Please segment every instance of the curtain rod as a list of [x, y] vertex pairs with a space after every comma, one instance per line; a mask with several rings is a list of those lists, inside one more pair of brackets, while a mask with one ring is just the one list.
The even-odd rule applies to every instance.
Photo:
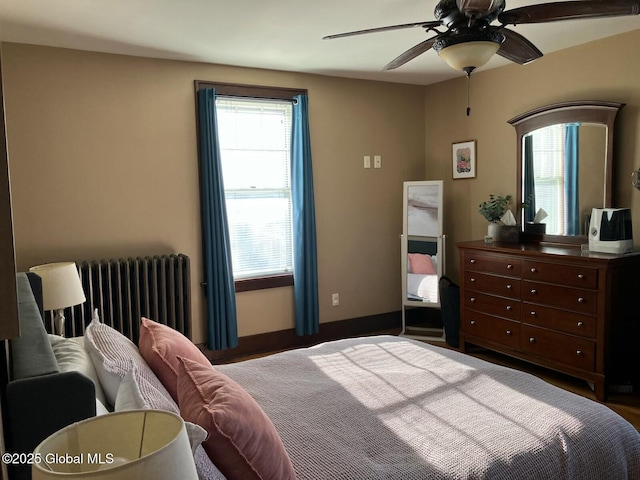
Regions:
[[293, 104], [297, 104], [297, 99], [293, 98], [264, 97], [259, 97], [250, 95], [230, 94], [220, 94], [216, 93], [216, 97], [225, 98], [235, 98], [248, 99], [260, 101], [286, 102], [290, 102]]

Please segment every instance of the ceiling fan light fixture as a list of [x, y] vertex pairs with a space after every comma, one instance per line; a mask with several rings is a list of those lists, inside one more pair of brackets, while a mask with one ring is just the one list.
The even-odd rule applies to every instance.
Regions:
[[438, 52], [439, 56], [451, 67], [457, 70], [474, 69], [478, 68], [486, 64], [500, 48], [500, 44], [492, 41], [473, 41], [471, 42], [459, 43], [444, 48]]

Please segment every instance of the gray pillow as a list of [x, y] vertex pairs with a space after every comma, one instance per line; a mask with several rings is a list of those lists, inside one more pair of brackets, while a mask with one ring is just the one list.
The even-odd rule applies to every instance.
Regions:
[[77, 339], [67, 338], [49, 334], [48, 337], [55, 357], [57, 361], [60, 372], [76, 371], [81, 373], [93, 381], [95, 386], [96, 398], [102, 405], [106, 405], [105, 395], [93, 364], [89, 356], [82, 343], [82, 336]]

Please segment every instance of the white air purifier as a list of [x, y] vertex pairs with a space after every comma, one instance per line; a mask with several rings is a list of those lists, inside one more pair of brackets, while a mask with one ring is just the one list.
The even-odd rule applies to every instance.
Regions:
[[631, 213], [629, 208], [593, 208], [590, 223], [588, 239], [590, 251], [617, 254], [623, 254], [633, 251], [633, 242]]

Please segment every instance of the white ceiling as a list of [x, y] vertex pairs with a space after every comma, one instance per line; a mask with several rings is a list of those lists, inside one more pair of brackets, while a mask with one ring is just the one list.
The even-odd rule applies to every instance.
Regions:
[[[324, 35], [389, 25], [433, 20], [433, 10], [438, 0], [106, 0], [0, 0], [0, 40], [121, 54], [303, 72], [404, 83], [428, 84], [463, 75], [451, 69], [431, 50], [394, 71], [382, 72], [381, 68], [398, 55], [428, 37], [418, 28], [332, 40], [321, 40]], [[527, 37], [545, 54], [592, 40], [640, 28], [640, 16], [579, 20], [513, 27], [517, 32]], [[507, 0], [507, 9], [549, 1]], [[499, 67], [510, 62], [495, 56], [483, 69]]]

